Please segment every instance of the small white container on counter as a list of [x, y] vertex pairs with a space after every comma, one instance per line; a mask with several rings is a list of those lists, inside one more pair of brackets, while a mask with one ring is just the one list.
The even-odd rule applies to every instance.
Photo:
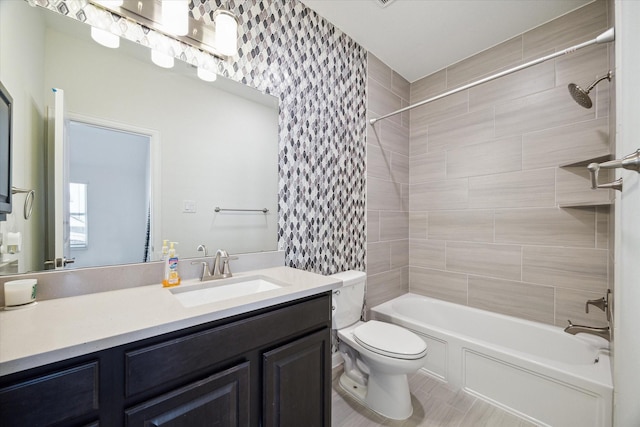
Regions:
[[37, 284], [37, 279], [20, 279], [22, 280], [17, 280], [5, 282], [4, 286], [5, 308], [10, 309], [24, 306], [35, 302], [36, 298]]

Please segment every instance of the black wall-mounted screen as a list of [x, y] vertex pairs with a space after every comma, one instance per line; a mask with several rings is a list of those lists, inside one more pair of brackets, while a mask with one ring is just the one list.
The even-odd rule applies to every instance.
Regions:
[[12, 209], [11, 203], [12, 199], [11, 191], [12, 185], [12, 181], [11, 177], [12, 173], [12, 113], [13, 99], [0, 81], [0, 220], [6, 220], [6, 213], [11, 213]]

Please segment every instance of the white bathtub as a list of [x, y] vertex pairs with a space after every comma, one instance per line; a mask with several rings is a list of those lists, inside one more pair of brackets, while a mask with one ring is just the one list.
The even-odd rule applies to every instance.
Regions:
[[406, 327], [421, 336], [428, 345], [428, 356], [423, 370], [455, 387], [459, 388], [536, 424], [558, 427], [606, 427], [611, 426], [613, 389], [609, 354], [607, 341], [598, 337], [582, 334], [575, 336], [564, 333], [561, 328], [486, 311], [412, 294], [405, 295], [372, 308], [372, 317]]

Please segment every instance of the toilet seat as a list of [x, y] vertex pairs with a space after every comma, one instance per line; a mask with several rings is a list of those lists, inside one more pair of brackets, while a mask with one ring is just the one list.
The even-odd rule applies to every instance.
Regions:
[[396, 325], [379, 321], [371, 320], [357, 327], [353, 331], [353, 336], [356, 342], [369, 350], [379, 354], [394, 358], [403, 359], [418, 359], [426, 355], [427, 347], [424, 341], [414, 333], [408, 330]]

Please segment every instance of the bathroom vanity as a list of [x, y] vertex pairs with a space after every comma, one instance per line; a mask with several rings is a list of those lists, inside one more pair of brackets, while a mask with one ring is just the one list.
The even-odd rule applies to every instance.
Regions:
[[[69, 306], [68, 315], [75, 315], [70, 306], [81, 304], [88, 317], [73, 319], [55, 318], [68, 333], [78, 332], [60, 348], [25, 355], [10, 362], [6, 351], [0, 349], [3, 376], [0, 380], [0, 425], [69, 425], [86, 426], [199, 425], [330, 426], [330, 370], [331, 290], [341, 285], [332, 279], [284, 267], [262, 270], [263, 275], [277, 278], [282, 288], [243, 297], [183, 309], [171, 291], [155, 285], [118, 291], [105, 297], [130, 301], [136, 294], [140, 305], [156, 304], [155, 320], [148, 319], [152, 311], [127, 312], [130, 307], [110, 307], [118, 314], [100, 320], [104, 312], [98, 307], [93, 311], [88, 307], [98, 294], [40, 302], [38, 306], [18, 311], [0, 313], [2, 345], [21, 345], [12, 333], [6, 340], [2, 334], [10, 323], [37, 319], [37, 310], [60, 309], [60, 304]], [[129, 331], [112, 337], [96, 326], [99, 322], [107, 329], [121, 329], [123, 320], [131, 324]], [[41, 330], [39, 338], [33, 328], [26, 326], [24, 340], [46, 338]], [[95, 323], [95, 340], [86, 342], [86, 330]], [[173, 304], [174, 313], [161, 313]]]

